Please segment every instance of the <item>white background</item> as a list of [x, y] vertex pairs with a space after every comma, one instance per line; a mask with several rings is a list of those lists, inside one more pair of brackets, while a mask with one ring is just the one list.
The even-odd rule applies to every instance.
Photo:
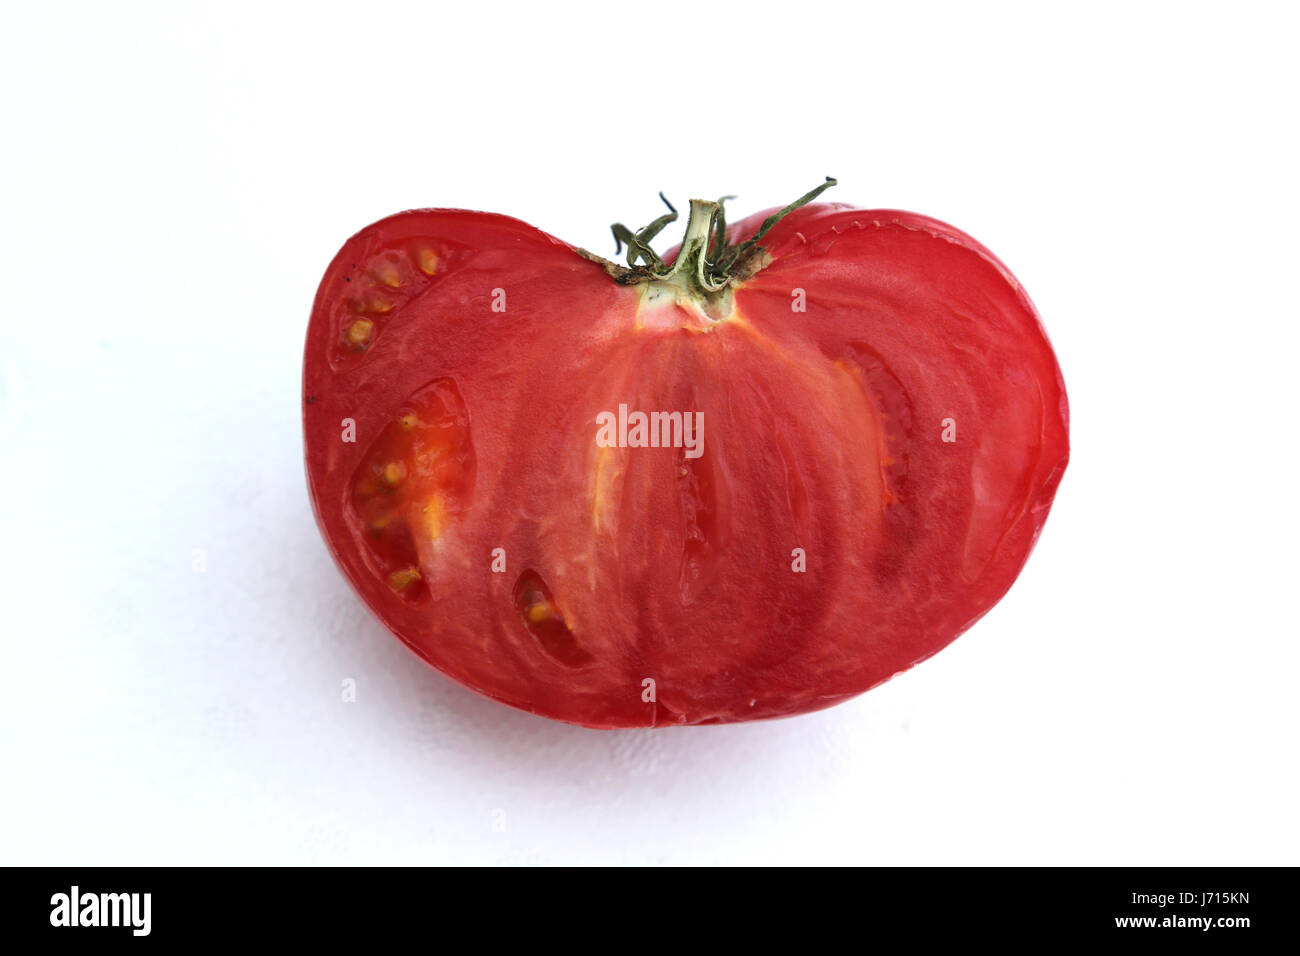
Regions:
[[[578, 4], [258, 4], [9, 4], [0, 43], [3, 323], [0, 327], [0, 627], [0, 862], [57, 864], [343, 862], [1297, 864], [1296, 541], [1297, 189], [1295, 23], [1285, 5]], [[299, 373], [307, 314], [322, 271], [343, 240], [369, 221], [405, 208], [435, 204], [507, 212], [581, 245], [608, 251], [608, 222], [658, 216], [657, 189], [678, 200], [736, 192], [735, 215], [786, 202], [830, 174], [842, 180], [829, 199], [926, 212], [973, 233], [1016, 271], [1041, 310], [1064, 369], [1073, 411], [1073, 458], [1039, 547], [1009, 597], [948, 651], [879, 689], [830, 711], [791, 720], [719, 728], [603, 733], [547, 722], [478, 698], [429, 670], [368, 616], [332, 565], [309, 512], [301, 461]], [[340, 702], [343, 679], [357, 680], [357, 703]]]

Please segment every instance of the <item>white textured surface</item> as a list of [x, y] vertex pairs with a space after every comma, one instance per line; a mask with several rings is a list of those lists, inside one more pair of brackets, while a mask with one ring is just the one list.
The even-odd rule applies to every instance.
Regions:
[[[0, 863], [427, 862], [1297, 863], [1295, 414], [1297, 149], [1287, 92], [1297, 86], [1285, 29], [1254, 4], [1217, 15], [1095, 3], [1082, 15], [1032, 6], [976, 14], [812, 4], [770, 15], [668, 11], [652, 34], [606, 3], [564, 19], [544, 6], [441, 12], [439, 5], [259, 5], [181, 12], [168, 5], [29, 5], [8, 13], [1, 43], [4, 319], [0, 329], [0, 632]], [[586, 246], [606, 249], [606, 222], [657, 216], [657, 188], [676, 198], [738, 192], [737, 214], [792, 198], [829, 172], [841, 177], [837, 200], [925, 211], [970, 231], [1009, 263], [1038, 303], [1060, 354], [1074, 410], [1074, 458], [1040, 547], [1010, 597], [948, 652], [871, 694], [828, 712], [766, 725], [605, 734], [548, 723], [480, 699], [432, 673], [369, 618], [332, 567], [309, 514], [300, 461], [298, 369], [308, 307], [324, 265], [351, 231], [404, 206], [454, 205], [508, 212]], [[758, 74], [719, 127], [636, 109], [623, 67], [653, 60], [653, 87], [680, 98], [684, 81]], [[716, 33], [738, 66], [691, 65], [686, 22]], [[357, 680], [356, 704], [339, 699], [346, 678]]]

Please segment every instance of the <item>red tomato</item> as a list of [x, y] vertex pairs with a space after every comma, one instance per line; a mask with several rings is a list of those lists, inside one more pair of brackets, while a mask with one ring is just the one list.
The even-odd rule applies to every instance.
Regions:
[[694, 201], [683, 252], [661, 259], [647, 245], [671, 215], [636, 235], [615, 227], [631, 248], [627, 267], [615, 266], [509, 217], [456, 210], [418, 210], [383, 219], [346, 242], [319, 286], [306, 341], [304, 422], [307, 471], [315, 515], [338, 564], [366, 604], [407, 645], [436, 669], [485, 695], [540, 715], [600, 728], [734, 722], [815, 711], [860, 693], [939, 651], [988, 611], [1013, 583], [1041, 530], [1068, 459], [1068, 411], [1061, 374], [1035, 309], [1015, 278], [986, 248], [952, 226], [912, 213], [817, 204], [792, 209], [754, 242], [767, 213], [724, 228], [718, 204]]

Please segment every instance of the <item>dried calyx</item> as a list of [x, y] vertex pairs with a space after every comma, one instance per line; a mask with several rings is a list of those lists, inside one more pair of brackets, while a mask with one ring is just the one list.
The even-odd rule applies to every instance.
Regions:
[[678, 218], [677, 211], [660, 192], [660, 197], [669, 211], [635, 233], [620, 222], [611, 227], [616, 243], [616, 255], [626, 245], [626, 267], [582, 249], [575, 250], [584, 257], [600, 264], [620, 284], [667, 283], [703, 302], [713, 302], [725, 293], [733, 283], [749, 278], [765, 264], [761, 239], [786, 215], [812, 201], [838, 181], [828, 176], [825, 182], [767, 218], [753, 235], [734, 243], [728, 243], [724, 204], [731, 196], [715, 201], [691, 199], [686, 232], [675, 260], [667, 265], [649, 244], [664, 228]]

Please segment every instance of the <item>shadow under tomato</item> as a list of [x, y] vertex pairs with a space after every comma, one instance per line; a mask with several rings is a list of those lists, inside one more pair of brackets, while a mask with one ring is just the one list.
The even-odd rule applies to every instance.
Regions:
[[[402, 644], [368, 612], [333, 565], [310, 517], [290, 519], [275, 546], [292, 548], [306, 566], [285, 591], [285, 618], [299, 622], [292, 631], [302, 647], [304, 675], [327, 700], [321, 737], [358, 775], [429, 798], [431, 814], [450, 814], [464, 827], [490, 827], [497, 812], [512, 820], [508, 845], [519, 847], [518, 831], [554, 834], [556, 824], [598, 835], [610, 859], [635, 858], [618, 834], [630, 824], [642, 829], [639, 845], [680, 816], [689, 816], [693, 829], [719, 835], [752, 829], [748, 820], [795, 812], [810, 773], [819, 779], [848, 752], [842, 733], [843, 719], [830, 710], [793, 719], [733, 725], [609, 731], [587, 729], [531, 715], [476, 694], [438, 673]], [[344, 681], [354, 681], [355, 702], [343, 701]], [[673, 845], [672, 834], [663, 833], [665, 848]]]

